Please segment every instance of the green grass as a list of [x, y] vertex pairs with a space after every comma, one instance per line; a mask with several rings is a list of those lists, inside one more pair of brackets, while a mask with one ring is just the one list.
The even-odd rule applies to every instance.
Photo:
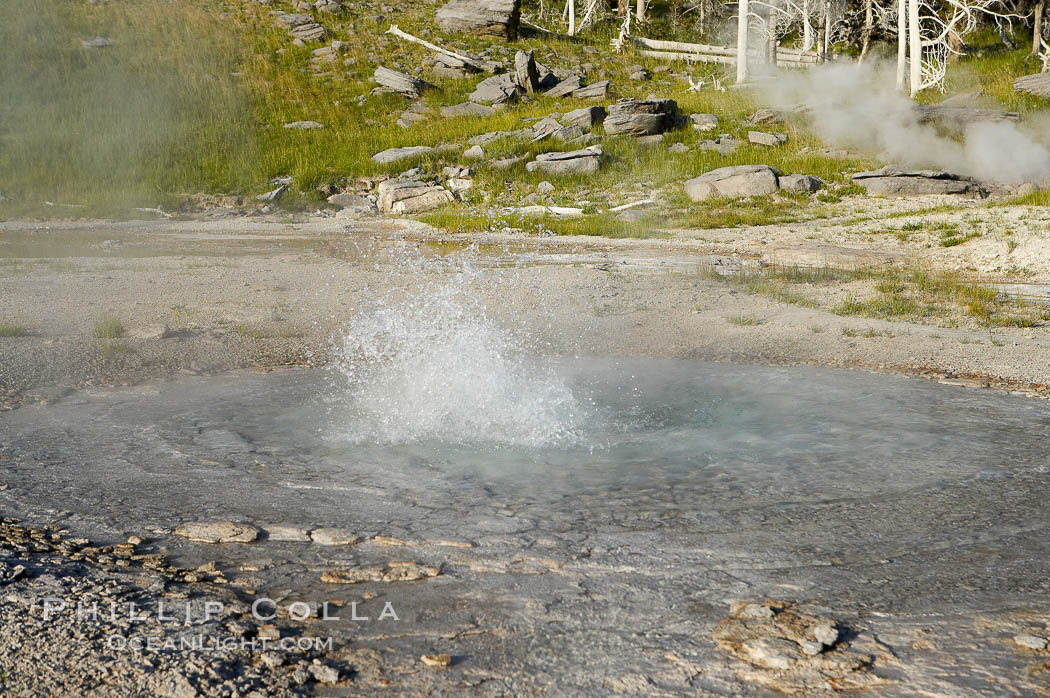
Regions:
[[762, 323], [756, 315], [749, 315], [739, 314], [735, 315], [726, 316], [726, 321], [733, 325], [742, 326], [756, 326]]
[[9, 338], [22, 337], [27, 334], [27, 328], [22, 324], [4, 322], [0, 324], [0, 337], [5, 337]]
[[118, 318], [108, 315], [104, 315], [97, 319], [93, 328], [92, 336], [97, 339], [104, 339], [109, 340], [121, 338], [125, 335], [125, 329], [123, 324]]

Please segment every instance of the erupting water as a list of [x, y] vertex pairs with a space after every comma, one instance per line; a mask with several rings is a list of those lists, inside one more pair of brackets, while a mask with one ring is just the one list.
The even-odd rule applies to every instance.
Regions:
[[509, 328], [488, 313], [484, 301], [486, 284], [499, 283], [499, 272], [481, 273], [473, 250], [446, 258], [425, 258], [402, 243], [395, 249], [393, 274], [402, 275], [409, 287], [401, 298], [387, 293], [352, 317], [343, 340], [339, 368], [349, 383], [349, 416], [341, 435], [357, 442], [392, 444], [432, 441], [475, 445], [541, 447], [578, 444], [584, 411], [563, 378], [558, 376], [548, 362], [537, 359], [536, 344], [522, 328]]

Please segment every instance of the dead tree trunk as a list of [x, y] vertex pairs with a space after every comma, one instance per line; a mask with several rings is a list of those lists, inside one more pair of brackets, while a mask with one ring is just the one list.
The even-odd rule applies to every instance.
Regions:
[[776, 29], [777, 17], [777, 11], [776, 0], [771, 0], [768, 13], [768, 38], [767, 61], [775, 70], [777, 63], [777, 56], [776, 52], [777, 46], [777, 33]]
[[644, 21], [646, 13], [646, 0], [637, 0], [636, 13], [636, 20], [640, 22]]
[[827, 32], [828, 28], [827, 21], [828, 14], [827, 5], [827, 0], [821, 3], [821, 17], [818, 25], [817, 42], [818, 63], [824, 63], [826, 58], [826, 50]]
[[897, 68], [896, 75], [896, 87], [898, 91], [903, 91], [905, 86], [905, 69], [907, 57], [907, 0], [898, 0], [897, 17], [898, 43]]
[[738, 9], [737, 64], [737, 76], [736, 81], [738, 85], [746, 82], [749, 76], [748, 63], [748, 54], [749, 0], [739, 0]]
[[908, 0], [909, 59], [910, 63], [910, 95], [914, 98], [918, 93], [921, 87], [922, 71], [922, 52], [919, 22], [919, 0]]
[[1035, 7], [1033, 21], [1033, 39], [1031, 53], [1034, 56], [1039, 56], [1041, 45], [1042, 22], [1044, 11], [1044, 0], [1040, 0]]
[[862, 41], [861, 50], [858, 62], [863, 63], [868, 53], [870, 46], [870, 40], [873, 29], [873, 0], [865, 0], [865, 20], [862, 35]]
[[617, 7], [618, 16], [623, 17], [627, 15], [630, 9], [630, 0], [618, 0]]

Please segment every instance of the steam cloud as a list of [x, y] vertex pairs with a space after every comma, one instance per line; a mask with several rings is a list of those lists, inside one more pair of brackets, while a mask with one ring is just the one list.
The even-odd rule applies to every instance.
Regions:
[[982, 181], [1011, 184], [1050, 178], [1050, 153], [1045, 146], [1012, 122], [978, 122], [967, 129], [962, 143], [939, 134], [933, 128], [919, 123], [919, 116], [910, 100], [894, 89], [894, 75], [884, 64], [827, 66], [779, 78], [765, 90], [765, 98], [779, 109], [790, 109], [802, 106], [810, 111], [817, 131], [826, 142], [875, 153], [890, 163], [911, 167], [936, 168], [974, 177]]

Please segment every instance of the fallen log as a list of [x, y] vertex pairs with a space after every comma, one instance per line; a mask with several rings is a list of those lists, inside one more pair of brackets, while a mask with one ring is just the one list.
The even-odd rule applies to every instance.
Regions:
[[434, 51], [449, 56], [458, 60], [468, 67], [477, 72], [486, 72], [486, 66], [479, 62], [466, 56], [451, 51], [402, 31], [397, 25], [392, 25], [385, 33], [394, 35], [407, 41], [421, 45]]
[[981, 109], [958, 106], [928, 105], [914, 105], [913, 110], [918, 116], [919, 124], [939, 123], [963, 130], [969, 125], [980, 122], [991, 123], [1008, 121], [1013, 122], [1020, 122], [1020, 113], [989, 109]]
[[1048, 98], [1050, 98], [1050, 72], [1019, 77], [1015, 80], [1013, 86], [1015, 91], [1027, 94]]

